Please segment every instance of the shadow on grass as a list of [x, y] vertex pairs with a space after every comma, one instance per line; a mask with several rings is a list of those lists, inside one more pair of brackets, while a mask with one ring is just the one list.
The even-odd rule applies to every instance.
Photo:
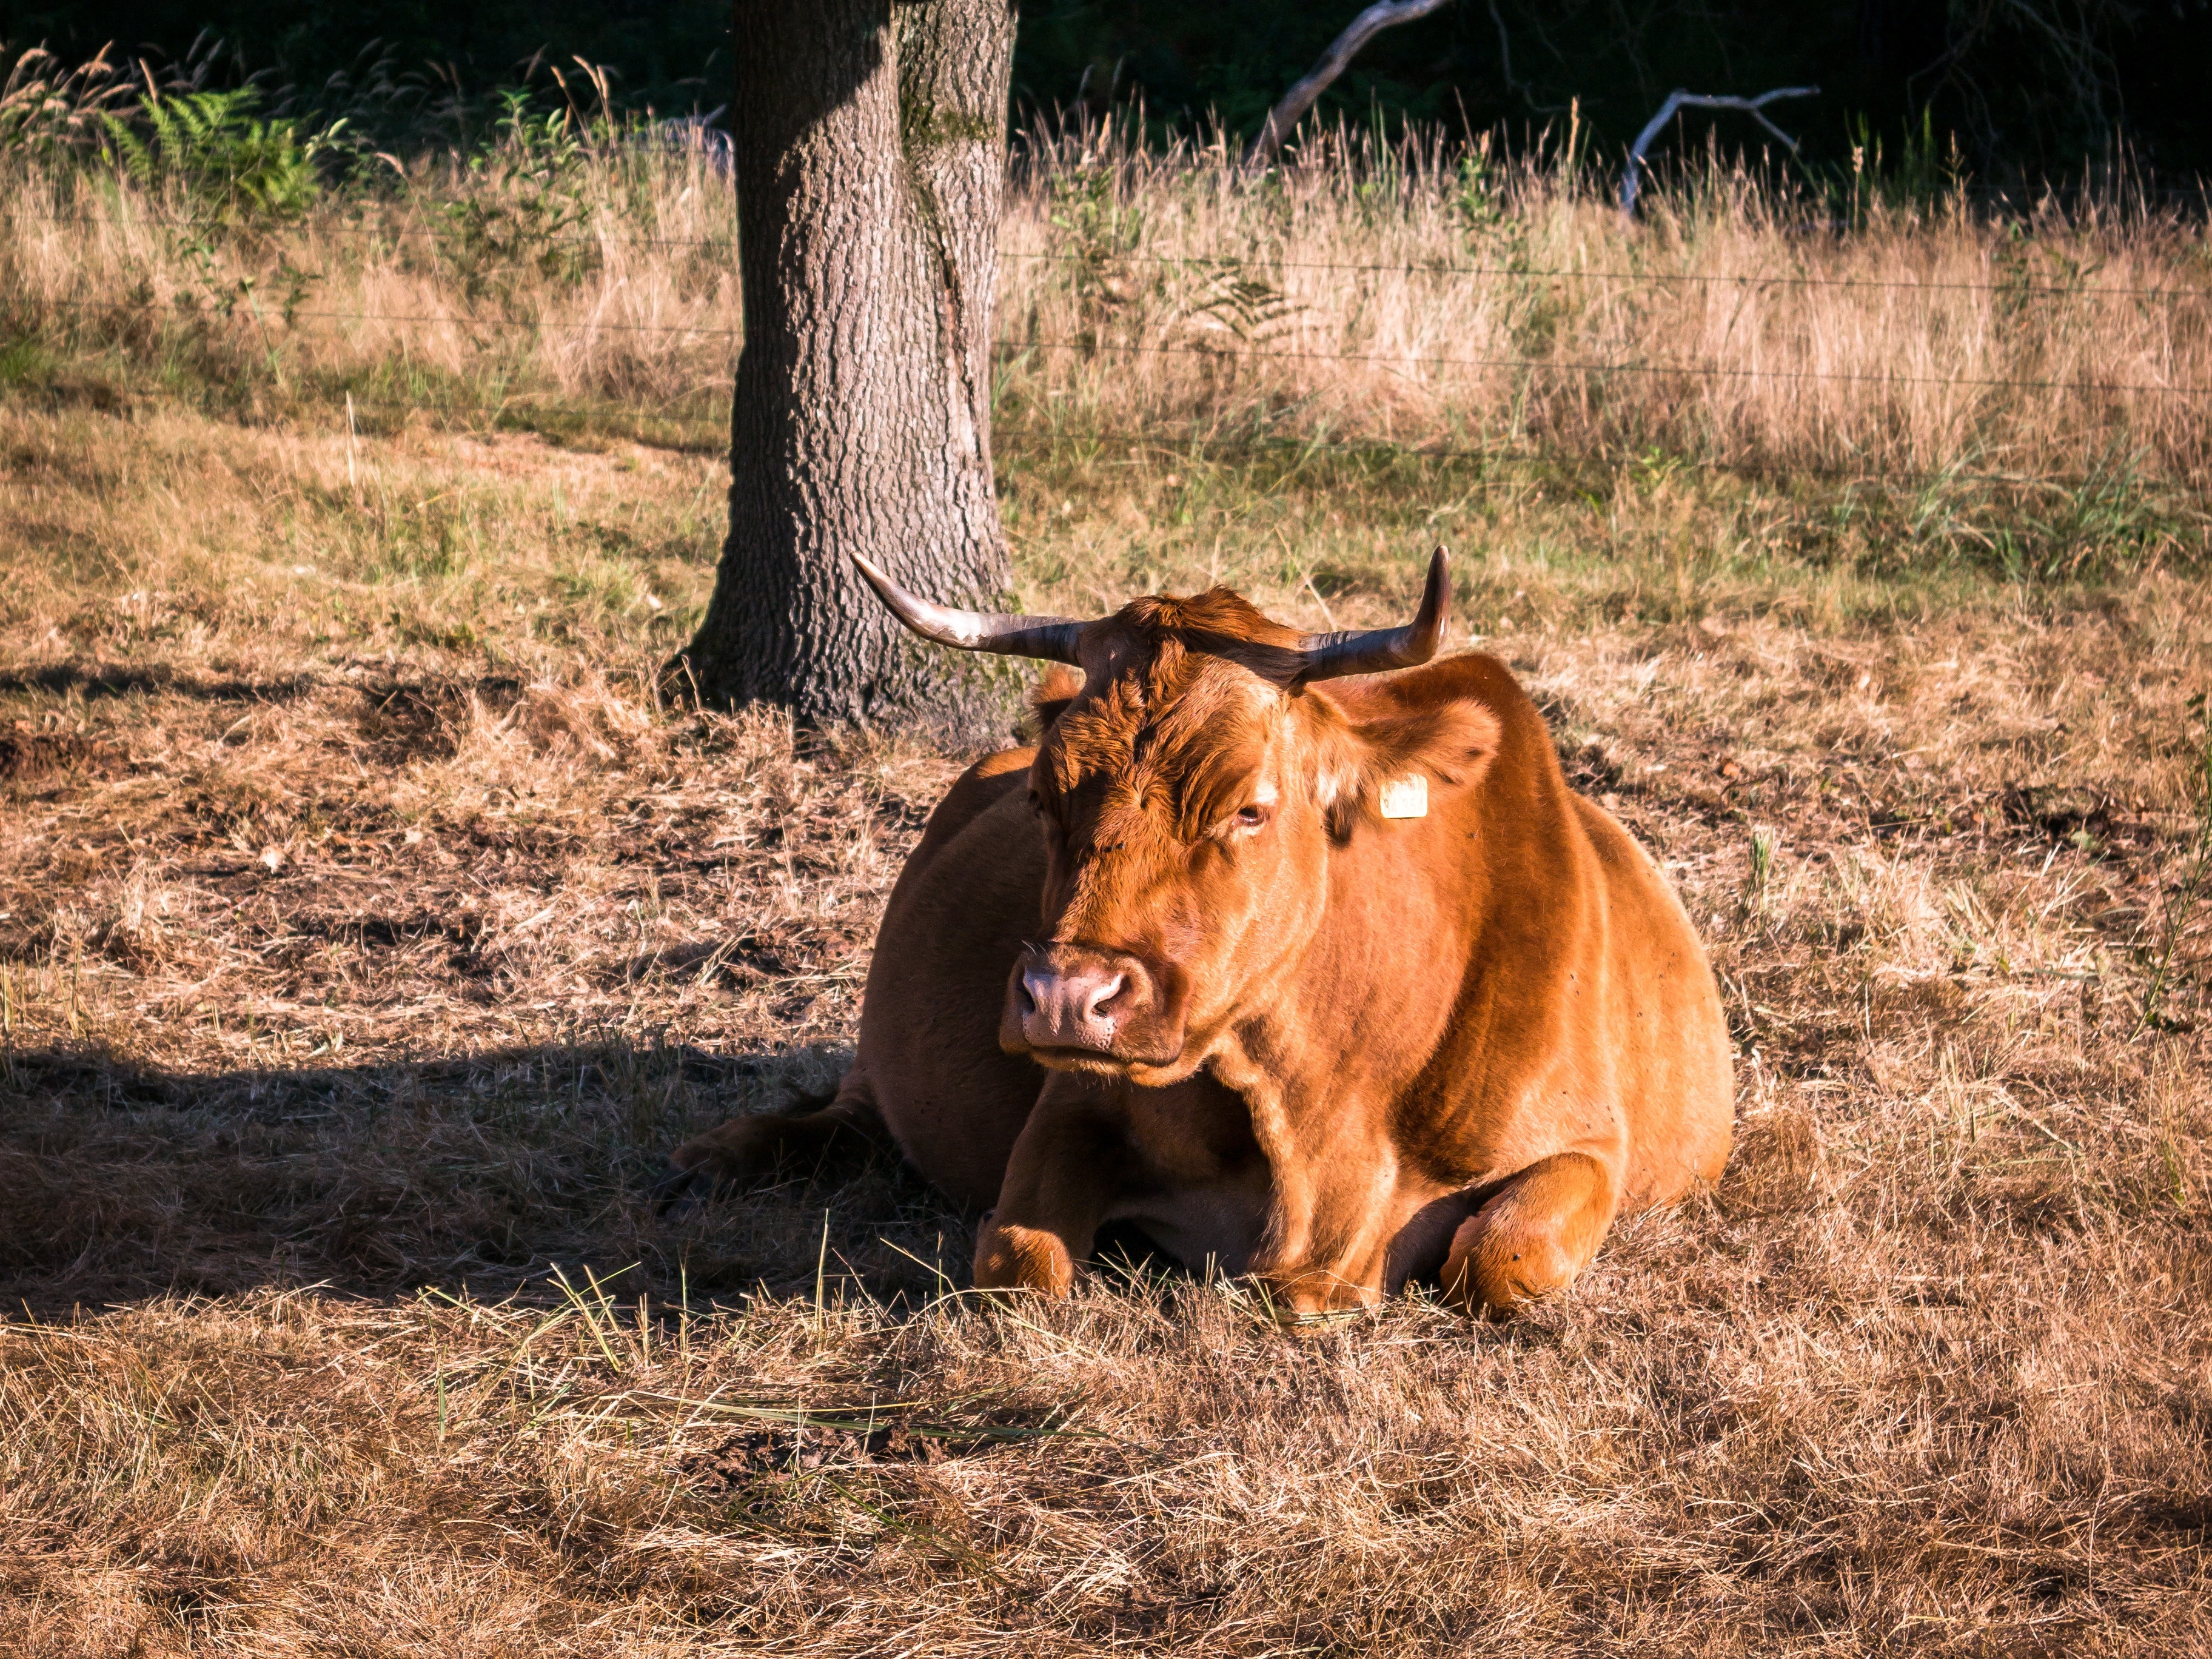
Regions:
[[313, 690], [316, 683], [313, 676], [295, 675], [264, 679], [204, 676], [179, 672], [165, 665], [88, 666], [79, 663], [63, 663], [27, 671], [0, 673], [0, 696], [40, 692], [96, 699], [157, 694], [210, 702], [284, 702], [299, 698]]
[[848, 1054], [814, 1046], [729, 1058], [685, 1047], [609, 1040], [407, 1062], [177, 1072], [92, 1051], [20, 1051], [0, 1057], [0, 1306], [46, 1316], [168, 1293], [220, 1294], [268, 1285], [325, 1285], [339, 1292], [382, 1297], [432, 1286], [491, 1299], [541, 1287], [552, 1268], [589, 1269], [621, 1297], [725, 1303], [759, 1291], [825, 1297], [920, 1297], [966, 1277], [974, 1224], [893, 1158], [854, 1146], [759, 1188], [663, 1216], [651, 1194], [671, 1146], [738, 1112], [775, 1109], [835, 1082]]

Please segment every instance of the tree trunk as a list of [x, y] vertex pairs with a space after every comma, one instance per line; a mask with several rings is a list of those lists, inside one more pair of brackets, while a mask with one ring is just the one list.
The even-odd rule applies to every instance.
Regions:
[[810, 726], [852, 722], [933, 732], [968, 743], [1002, 733], [1007, 697], [974, 657], [921, 646], [872, 595], [847, 555], [857, 549], [923, 595], [950, 604], [997, 605], [1009, 573], [994, 493], [989, 439], [990, 332], [1015, 18], [1014, 0], [738, 0], [732, 116], [744, 334], [733, 401], [729, 530], [707, 617], [671, 675], [710, 704], [774, 703]]

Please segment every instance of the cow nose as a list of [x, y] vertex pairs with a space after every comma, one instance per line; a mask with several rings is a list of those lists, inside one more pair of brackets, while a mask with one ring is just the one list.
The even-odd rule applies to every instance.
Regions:
[[1023, 993], [1022, 1028], [1026, 1041], [1039, 1047], [1109, 1050], [1113, 1043], [1115, 1019], [1110, 1006], [1127, 987], [1126, 975], [1103, 964], [1039, 963], [1025, 969], [1020, 981]]

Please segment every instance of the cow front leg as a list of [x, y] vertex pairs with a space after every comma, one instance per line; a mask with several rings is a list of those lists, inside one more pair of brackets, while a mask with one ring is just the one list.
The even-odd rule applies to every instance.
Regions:
[[1583, 1153], [1561, 1153], [1539, 1161], [1507, 1180], [1455, 1233], [1441, 1277], [1446, 1300], [1473, 1316], [1503, 1317], [1525, 1304], [1571, 1282], [1594, 1257], [1619, 1202], [1616, 1182], [1599, 1161]]
[[1075, 1098], [1055, 1097], [1054, 1084], [1048, 1084], [1012, 1149], [998, 1202], [979, 1230], [974, 1269], [974, 1284], [983, 1291], [1026, 1289], [1060, 1297], [1073, 1289], [1076, 1265], [1090, 1255], [1099, 1226], [1126, 1183], [1131, 1164], [1124, 1126], [1105, 1110], [1098, 1094], [1086, 1088]]

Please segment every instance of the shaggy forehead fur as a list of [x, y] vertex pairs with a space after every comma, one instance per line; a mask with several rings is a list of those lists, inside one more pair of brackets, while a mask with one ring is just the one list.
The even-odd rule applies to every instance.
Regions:
[[1085, 641], [1082, 654], [1087, 678], [1083, 694], [1053, 726], [1033, 771], [1042, 793], [1088, 805], [1097, 815], [1132, 811], [1170, 824], [1176, 839], [1192, 840], [1241, 803], [1237, 798], [1261, 765], [1285, 701], [1284, 692], [1302, 664], [1298, 633], [1271, 621], [1235, 592], [1218, 587], [1192, 597], [1158, 596], [1136, 599]]

